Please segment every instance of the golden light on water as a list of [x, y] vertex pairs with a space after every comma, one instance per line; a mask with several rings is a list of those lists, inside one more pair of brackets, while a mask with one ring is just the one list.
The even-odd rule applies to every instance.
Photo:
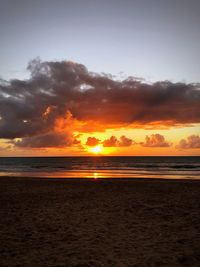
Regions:
[[93, 175], [94, 180], [95, 179], [99, 178], [99, 177], [97, 172], [94, 172]]

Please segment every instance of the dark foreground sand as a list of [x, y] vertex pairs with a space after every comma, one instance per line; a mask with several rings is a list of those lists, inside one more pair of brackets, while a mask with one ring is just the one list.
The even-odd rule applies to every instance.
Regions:
[[29, 266], [81, 267], [96, 266], [128, 267], [157, 266], [200, 266], [200, 181], [188, 181], [130, 180], [95, 180], [88, 181], [82, 180], [7, 178], [0, 178], [0, 266], [16, 266], [20, 267]]

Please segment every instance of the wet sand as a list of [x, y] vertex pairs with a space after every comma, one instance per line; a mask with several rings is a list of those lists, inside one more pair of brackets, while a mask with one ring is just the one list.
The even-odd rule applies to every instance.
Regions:
[[71, 267], [107, 266], [118, 267], [168, 266], [172, 267], [181, 266], [200, 267], [200, 181], [152, 180], [143, 179], [121, 180], [46, 179], [16, 178], [0, 177], [0, 267], [15, 266], [22, 267], [26, 266]]

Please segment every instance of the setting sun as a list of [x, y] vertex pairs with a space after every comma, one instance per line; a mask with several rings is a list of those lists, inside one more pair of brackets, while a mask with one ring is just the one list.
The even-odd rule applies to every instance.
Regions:
[[103, 148], [102, 145], [97, 145], [97, 146], [90, 148], [89, 151], [95, 154], [99, 154], [103, 152]]

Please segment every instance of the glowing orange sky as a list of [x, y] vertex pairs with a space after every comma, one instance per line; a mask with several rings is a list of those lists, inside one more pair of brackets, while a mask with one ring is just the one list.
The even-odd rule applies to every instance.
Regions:
[[[0, 154], [2, 156], [59, 156], [63, 156], [72, 155], [73, 156], [102, 155], [154, 155], [152, 156], [159, 155], [200, 155], [200, 149], [180, 149], [176, 147], [181, 139], [187, 139], [188, 136], [193, 135], [198, 135], [200, 131], [199, 125], [195, 125], [194, 127], [186, 127], [174, 128], [159, 130], [158, 129], [152, 130], [137, 129], [127, 128], [123, 128], [108, 130], [97, 132], [81, 133], [75, 130], [74, 134], [79, 142], [78, 143], [68, 147], [34, 148], [18, 148], [8, 145], [6, 140], [0, 140], [0, 146], [1, 147]], [[158, 133], [163, 136], [164, 136], [166, 141], [170, 143], [170, 147], [145, 147], [140, 144], [145, 141], [145, 137], [150, 135]], [[115, 136], [119, 140], [124, 135], [133, 139], [134, 143], [130, 146], [103, 147], [103, 141], [110, 138], [111, 136]], [[98, 145], [90, 146], [86, 145], [87, 139], [89, 137], [94, 137], [100, 141]], [[61, 130], [61, 125], [57, 125], [57, 129]]]

